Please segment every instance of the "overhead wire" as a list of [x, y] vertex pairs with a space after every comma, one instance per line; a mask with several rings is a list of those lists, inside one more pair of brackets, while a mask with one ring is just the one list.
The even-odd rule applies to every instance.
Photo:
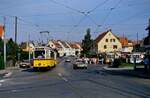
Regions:
[[78, 22], [77, 24], [73, 25], [73, 26], [69, 32], [70, 33], [82, 23], [82, 21], [86, 19], [86, 16], [83, 16]]
[[8, 17], [13, 18], [17, 17], [17, 19], [25, 23], [26, 24], [31, 25], [29, 26], [34, 26], [38, 27], [39, 26], [28, 21], [26, 21], [23, 19], [17, 16], [9, 15], [0, 15], [0, 17]]
[[38, 24], [35, 24], [29, 21], [27, 21], [19, 17], [17, 17], [17, 19], [25, 23], [30, 26], [34, 26], [34, 27], [38, 28], [42, 27]]
[[[81, 14], [84, 15], [84, 18], [88, 18], [95, 26], [96, 24], [97, 29], [102, 26], [105, 25], [103, 24], [108, 25], [112, 25], [110, 24], [106, 24], [105, 23], [108, 18], [111, 14], [114, 9], [116, 9], [116, 7], [120, 4], [121, 0], [119, 0], [119, 2], [115, 4], [115, 6], [111, 8], [107, 15], [106, 16], [102, 24], [101, 25], [96, 22], [96, 21], [89, 15], [101, 6], [107, 3], [109, 0], [105, 0], [104, 2], [97, 5], [92, 9], [86, 12], [84, 12], [80, 10], [74, 8], [70, 6], [63, 3], [61, 3], [55, 0], [48, 0], [58, 5], [60, 5], [73, 11]], [[82, 20], [81, 18], [78, 23], [74, 25], [70, 25], [68, 26], [73, 26], [73, 28], [71, 28], [71, 32], [81, 24], [84, 19]], [[35, 27], [38, 27], [39, 23], [38, 25], [31, 22], [29, 22], [23, 19], [23, 21], [22, 19], [20, 20], [25, 22], [25, 23], [31, 25]], [[42, 16], [40, 15], [34, 15], [37, 16]], [[133, 15], [132, 19], [134, 17]], [[52, 14], [54, 13], [49, 13]]]
[[98, 8], [103, 5], [107, 3], [109, 0], [105, 0], [104, 2], [100, 3], [97, 5], [92, 9], [87, 12], [89, 15], [92, 11], [93, 12]]
[[57, 15], [65, 15], [70, 14], [68, 15], [73, 14], [75, 13], [72, 12], [57, 12], [53, 13], [41, 14], [29, 15], [22, 15], [19, 17], [31, 17], [40, 16], [44, 16]]
[[[107, 3], [109, 0], [105, 0], [104, 2], [100, 3], [97, 5], [95, 5], [97, 6], [92, 9], [86, 12], [81, 11], [77, 9], [71, 7], [62, 3], [58, 2], [55, 0], [48, 0], [58, 5], [60, 5], [64, 7], [79, 13], [85, 16], [86, 17], [94, 24], [98, 27], [102, 26], [98, 24], [93, 20], [93, 18], [89, 16], [92, 12], [93, 12], [98, 8], [103, 5]], [[78, 27], [82, 21], [79, 20], [79, 22], [77, 26], [74, 26], [74, 28]], [[72, 32], [74, 29], [71, 29]]]
[[[138, 12], [131, 16], [121, 20], [121, 21], [118, 22], [120, 23], [127, 22], [128, 21], [138, 16], [138, 17], [144, 15], [148, 13], [150, 13], [150, 9], [149, 8], [147, 9], [142, 10], [142, 12]], [[144, 11], [144, 12], [143, 13], [143, 11]]]
[[114, 7], [112, 7], [105, 18], [103, 22], [104, 25], [106, 21], [111, 14], [113, 10], [117, 8], [117, 7], [121, 2], [123, 0], [119, 0]]
[[100, 28], [98, 27], [102, 27], [105, 23], [108, 18], [114, 9], [116, 9], [116, 7], [120, 4], [122, 0], [120, 0], [114, 5], [115, 6], [111, 8], [105, 18], [103, 22], [100, 26], [97, 26], [94, 32], [95, 33], [97, 33], [97, 30]]
[[58, 2], [55, 0], [49, 0], [49, 1], [58, 5], [60, 5], [66, 8], [74, 11], [80, 13], [81, 13], [83, 12], [79, 10], [69, 6], [62, 3]]

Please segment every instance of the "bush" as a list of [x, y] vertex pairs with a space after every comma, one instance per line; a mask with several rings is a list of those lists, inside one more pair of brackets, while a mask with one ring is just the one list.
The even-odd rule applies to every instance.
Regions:
[[121, 59], [114, 59], [114, 61], [112, 67], [117, 68], [121, 65]]

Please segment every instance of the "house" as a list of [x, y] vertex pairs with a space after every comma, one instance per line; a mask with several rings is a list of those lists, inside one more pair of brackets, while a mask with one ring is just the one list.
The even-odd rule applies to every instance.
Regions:
[[72, 48], [71, 52], [73, 56], [80, 56], [82, 48], [81, 48], [80, 44], [76, 43], [69, 43], [70, 47]]
[[130, 40], [128, 40], [128, 51], [131, 52], [133, 51], [134, 47], [133, 42]]
[[58, 42], [62, 47], [64, 52], [64, 56], [68, 56], [72, 55], [71, 50], [71, 48], [68, 43], [64, 41], [58, 40]]
[[122, 51], [121, 52], [127, 53], [131, 53], [133, 50], [133, 43], [130, 39], [129, 41], [127, 37], [118, 37], [119, 40], [122, 45]]
[[111, 29], [107, 31], [100, 34], [95, 40], [94, 46], [94, 50], [98, 53], [108, 52], [121, 51], [122, 47], [121, 43], [120, 42], [116, 36], [112, 33]]
[[26, 42], [22, 42], [20, 45], [20, 48], [25, 52], [30, 52], [28, 51], [33, 52], [35, 47], [34, 44], [35, 43], [29, 42], [31, 43]]
[[4, 33], [4, 28], [1, 24], [0, 26], [0, 38], [3, 39]]
[[75, 44], [77, 45], [75, 46], [79, 48], [76, 48], [76, 55], [79, 56], [81, 55], [81, 51], [83, 50], [81, 46], [81, 43], [77, 42]]
[[52, 49], [56, 50], [58, 54], [57, 55], [61, 57], [64, 56], [65, 53], [63, 48], [59, 42], [55, 40], [52, 40], [48, 42], [47, 46], [52, 48]]
[[68, 42], [60, 40], [55, 41], [57, 40], [52, 40], [48, 42], [47, 46], [51, 47], [53, 49], [57, 50], [58, 53], [60, 57], [65, 56], [76, 56], [74, 55], [80, 56], [82, 48], [81, 48], [80, 44], [76, 43]]

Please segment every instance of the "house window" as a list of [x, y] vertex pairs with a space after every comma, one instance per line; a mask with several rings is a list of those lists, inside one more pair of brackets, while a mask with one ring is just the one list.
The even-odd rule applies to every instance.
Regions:
[[107, 47], [108, 46], [104, 45], [104, 49], [107, 49]]
[[110, 39], [110, 41], [111, 43], [113, 39]]
[[106, 42], [108, 42], [108, 39], [106, 39]]
[[113, 39], [113, 42], [115, 42], [115, 39]]
[[113, 49], [117, 49], [117, 45], [113, 45]]

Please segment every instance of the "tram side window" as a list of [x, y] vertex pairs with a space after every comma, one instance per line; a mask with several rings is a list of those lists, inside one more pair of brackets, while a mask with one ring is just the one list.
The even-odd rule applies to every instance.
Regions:
[[54, 52], [51, 52], [51, 58], [54, 58]]
[[45, 58], [45, 51], [35, 51], [35, 58]]

